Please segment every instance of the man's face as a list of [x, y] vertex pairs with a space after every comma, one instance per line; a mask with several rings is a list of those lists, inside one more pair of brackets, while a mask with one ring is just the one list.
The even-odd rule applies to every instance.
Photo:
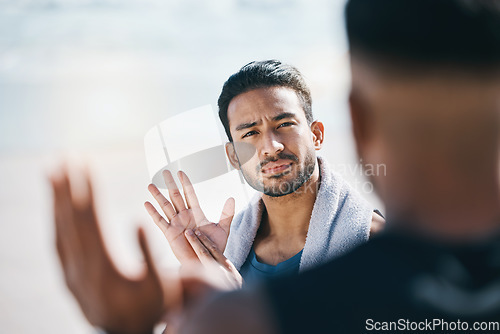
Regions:
[[234, 154], [228, 148], [228, 154], [233, 165], [241, 170], [247, 182], [255, 189], [273, 197], [283, 196], [295, 192], [311, 177], [316, 165], [314, 134], [307, 122], [303, 108], [297, 95], [294, 90], [284, 87], [272, 87], [252, 90], [237, 96], [230, 102], [228, 109], [228, 116], [230, 131], [233, 138]]

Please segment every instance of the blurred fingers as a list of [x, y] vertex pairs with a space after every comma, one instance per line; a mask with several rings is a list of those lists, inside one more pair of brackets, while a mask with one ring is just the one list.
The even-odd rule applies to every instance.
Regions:
[[154, 279], [158, 281], [160, 281], [160, 280], [157, 268], [155, 263], [146, 237], [145, 232], [142, 228], [139, 228], [137, 232], [139, 244], [146, 264], [147, 270], [147, 276]]
[[72, 208], [75, 224], [75, 230], [78, 235], [84, 252], [87, 256], [89, 262], [93, 262], [99, 260], [111, 262], [106, 250], [105, 242], [101, 230], [96, 212], [93, 188], [89, 167], [84, 167], [83, 169], [75, 167], [72, 180], [80, 187], [75, 186], [70, 182], [72, 197]]
[[72, 256], [73, 249], [78, 246], [79, 242], [75, 231], [74, 220], [71, 203], [71, 198], [69, 182], [66, 170], [60, 169], [51, 176], [50, 180], [53, 192], [54, 214], [56, 237], [56, 245], [61, 258], [64, 262]]

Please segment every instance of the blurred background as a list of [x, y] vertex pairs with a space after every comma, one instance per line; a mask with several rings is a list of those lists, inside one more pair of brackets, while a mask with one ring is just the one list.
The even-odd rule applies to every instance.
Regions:
[[[215, 107], [223, 82], [241, 67], [252, 60], [277, 59], [293, 64], [304, 74], [312, 90], [314, 115], [325, 123], [326, 138], [322, 153], [341, 174], [376, 206], [380, 204], [359, 169], [351, 137], [347, 101], [349, 78], [346, 40], [343, 27], [343, 0], [196, 0], [0, 0], [0, 333], [92, 333], [64, 284], [53, 241], [51, 194], [46, 177], [64, 158], [90, 164], [96, 185], [99, 214], [110, 251], [124, 272], [132, 275], [139, 268], [140, 260], [135, 234], [137, 225], [145, 226], [157, 259], [166, 266], [176, 265], [162, 234], [150, 220], [143, 207], [143, 202], [152, 199], [145, 188], [151, 180], [147, 169], [143, 143], [144, 135], [159, 122], [190, 109], [208, 104]], [[200, 204], [210, 212], [209, 218], [216, 220], [227, 196], [236, 196], [238, 209], [245, 205], [245, 196], [233, 195], [224, 178], [211, 180], [212, 184], [200, 193]], [[221, 140], [225, 140], [222, 126], [218, 123]]]

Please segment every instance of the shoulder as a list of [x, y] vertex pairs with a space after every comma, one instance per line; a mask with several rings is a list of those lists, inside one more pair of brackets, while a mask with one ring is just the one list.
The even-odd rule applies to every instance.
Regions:
[[242, 221], [243, 221], [245, 216], [249, 210], [249, 209], [247, 206], [246, 208], [238, 212], [233, 218], [231, 225], [231, 229], [236, 229], [240, 226]]
[[332, 169], [327, 161], [322, 157], [318, 156], [318, 160], [320, 168], [321, 181], [321, 185], [327, 193], [334, 193], [338, 194], [340, 200], [349, 202], [354, 203], [358, 206], [363, 207], [371, 212], [373, 209], [371, 205], [366, 200], [356, 189], [349, 184], [341, 174]]
[[353, 187], [338, 173], [332, 170], [325, 158], [318, 157], [321, 172], [327, 182], [326, 183], [338, 188], [340, 196], [345, 199], [344, 204], [352, 205], [357, 208], [362, 208], [363, 211], [367, 213], [367, 219], [369, 216], [370, 226], [370, 236], [374, 235], [382, 231], [385, 225], [385, 220], [382, 214], [378, 210], [374, 210], [374, 207]]

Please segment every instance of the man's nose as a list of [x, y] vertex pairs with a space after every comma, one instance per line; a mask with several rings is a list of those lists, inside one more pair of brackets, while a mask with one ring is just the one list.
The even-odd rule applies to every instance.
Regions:
[[272, 156], [284, 150], [284, 146], [280, 137], [275, 134], [270, 134], [262, 137], [263, 140], [261, 148], [261, 155], [268, 156]]

